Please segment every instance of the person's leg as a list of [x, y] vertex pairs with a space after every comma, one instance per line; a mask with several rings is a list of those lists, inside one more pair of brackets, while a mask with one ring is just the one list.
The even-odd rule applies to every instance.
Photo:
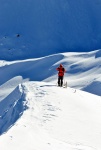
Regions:
[[58, 86], [60, 86], [60, 76], [58, 76]]
[[63, 86], [63, 76], [61, 76], [61, 81], [60, 86]]

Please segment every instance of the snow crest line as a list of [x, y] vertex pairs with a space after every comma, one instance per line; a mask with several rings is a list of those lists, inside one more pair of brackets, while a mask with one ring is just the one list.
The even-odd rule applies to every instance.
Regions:
[[25, 93], [23, 91], [23, 87], [24, 86], [20, 85], [14, 89], [13, 92], [12, 92], [5, 98], [0, 102], [0, 135], [1, 135], [7, 131], [10, 127], [14, 125], [16, 121], [20, 118], [24, 111], [25, 110], [28, 108], [26, 104], [25, 97]]

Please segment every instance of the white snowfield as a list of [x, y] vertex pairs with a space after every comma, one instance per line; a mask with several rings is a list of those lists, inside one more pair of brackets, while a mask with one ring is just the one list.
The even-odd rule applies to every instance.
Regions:
[[[5, 106], [3, 106], [2, 111], [0, 110], [1, 115], [0, 122], [1, 126], [0, 127], [0, 131], [5, 132], [0, 138], [0, 149], [3, 150], [23, 150], [21, 149], [28, 150], [101, 150], [101, 97], [82, 91], [75, 89], [69, 87], [65, 88], [56, 87], [56, 85], [50, 83], [42, 82], [27, 82], [20, 85], [9, 95], [7, 99], [4, 99]], [[13, 121], [17, 119], [16, 116], [20, 117], [17, 122], [16, 121], [13, 127], [10, 126], [14, 123]], [[5, 110], [5, 115], [4, 113]], [[1, 108], [1, 104], [0, 107]]]
[[[24, 60], [10, 62], [4, 61], [0, 61], [0, 114], [0, 150], [101, 150], [101, 66], [101, 54], [100, 50], [99, 50], [88, 53], [66, 53], [58, 54], [36, 59]], [[58, 87], [56, 86], [57, 80], [57, 75], [56, 68], [61, 62], [66, 69], [66, 72], [64, 80], [67, 81], [68, 88]]]

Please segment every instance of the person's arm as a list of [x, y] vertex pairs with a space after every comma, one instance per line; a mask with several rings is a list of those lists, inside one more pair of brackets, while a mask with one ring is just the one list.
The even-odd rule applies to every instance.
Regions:
[[59, 71], [59, 68], [56, 68], [57, 71]]
[[66, 71], [64, 67], [64, 69], [64, 74]]

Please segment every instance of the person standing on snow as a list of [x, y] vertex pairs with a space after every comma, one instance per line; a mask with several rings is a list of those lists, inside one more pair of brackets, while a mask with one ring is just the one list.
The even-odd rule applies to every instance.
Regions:
[[61, 63], [60, 66], [57, 68], [56, 69], [58, 72], [58, 86], [63, 86], [63, 81], [64, 73], [66, 72], [65, 69]]

